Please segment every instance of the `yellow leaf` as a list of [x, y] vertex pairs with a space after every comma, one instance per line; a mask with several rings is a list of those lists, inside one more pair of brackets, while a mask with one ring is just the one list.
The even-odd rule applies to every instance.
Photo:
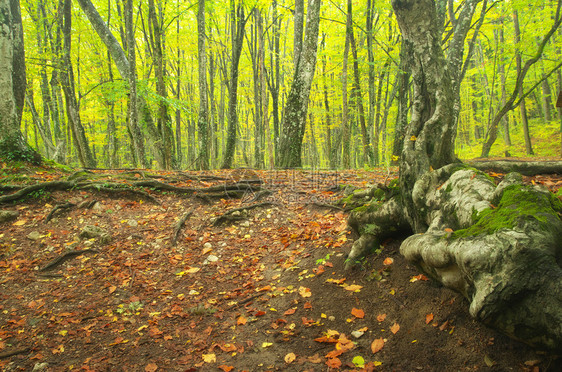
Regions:
[[22, 226], [26, 224], [27, 222], [27, 220], [26, 219], [22, 219], [17, 221], [12, 224], [14, 226]]
[[58, 333], [62, 336], [66, 336], [68, 332], [67, 330], [63, 330]]
[[300, 286], [299, 289], [299, 294], [304, 298], [311, 297], [311, 290], [308, 288]]
[[216, 361], [216, 355], [213, 353], [209, 353], [211, 354], [202, 354], [202, 356], [203, 360], [207, 363], [215, 363]]
[[296, 355], [292, 352], [285, 355], [284, 359], [287, 364], [289, 364], [293, 362], [296, 358]]
[[411, 142], [412, 141], [416, 141], [417, 137], [413, 135], [410, 137]]
[[272, 344], [273, 346], [273, 343], [267, 342], [263, 342], [262, 344], [262, 348], [266, 348], [271, 346]]
[[382, 362], [378, 361], [374, 361], [373, 364], [375, 367], [378, 366], [382, 365]]
[[354, 292], [360, 292], [360, 291], [362, 288], [362, 286], [354, 284], [353, 285], [349, 285], [345, 287], [345, 291], [346, 290]]

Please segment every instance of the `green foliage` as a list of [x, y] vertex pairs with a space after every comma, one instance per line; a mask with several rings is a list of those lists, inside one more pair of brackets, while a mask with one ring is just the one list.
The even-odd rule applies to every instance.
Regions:
[[20, 145], [20, 141], [16, 141], [10, 138], [0, 140], [0, 159], [4, 161], [9, 162], [19, 161], [28, 162], [32, 164], [37, 165], [41, 164], [42, 159], [40, 155], [34, 150], [30, 147], [26, 145]]

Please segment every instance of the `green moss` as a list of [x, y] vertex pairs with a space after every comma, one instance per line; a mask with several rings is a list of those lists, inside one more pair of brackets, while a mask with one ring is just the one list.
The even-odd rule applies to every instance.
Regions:
[[388, 187], [391, 188], [399, 188], [399, 179], [398, 178], [391, 180], [389, 183]]
[[474, 209], [472, 217], [475, 222], [470, 228], [458, 230], [451, 235], [450, 239], [464, 238], [484, 234], [491, 234], [502, 229], [512, 229], [523, 224], [530, 219], [535, 219], [544, 229], [548, 229], [548, 215], [558, 218], [558, 213], [562, 211], [562, 204], [559, 199], [552, 194], [548, 195], [534, 191], [531, 186], [513, 185], [505, 189], [499, 204], [496, 208], [489, 208], [484, 210], [479, 213]]
[[353, 212], [374, 212], [379, 209], [379, 208], [382, 204], [382, 202], [380, 201], [372, 201], [374, 202], [367, 203], [353, 209]]

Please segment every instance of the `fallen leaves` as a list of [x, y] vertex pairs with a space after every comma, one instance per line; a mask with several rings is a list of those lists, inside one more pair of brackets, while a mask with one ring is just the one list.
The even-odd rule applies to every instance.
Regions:
[[301, 297], [306, 298], [311, 297], [312, 294], [310, 288], [305, 288], [307, 287], [300, 286], [298, 292]]
[[385, 342], [383, 338], [377, 338], [379, 339], [375, 339], [371, 344], [371, 350], [373, 354], [376, 353], [381, 350], [384, 346]]
[[352, 284], [354, 285], [348, 285], [344, 287], [344, 289], [349, 291], [356, 292], [360, 292], [360, 290], [364, 287], [360, 285]]
[[399, 331], [400, 327], [398, 323], [394, 323], [390, 328], [390, 331], [394, 334], [395, 334]]
[[386, 318], [386, 314], [378, 314], [376, 318], [378, 322], [383, 322]]
[[434, 319], [434, 317], [433, 313], [430, 313], [426, 315], [425, 319], [425, 323], [428, 324]]
[[245, 325], [247, 322], [247, 318], [242, 315], [240, 315], [237, 320], [237, 325]]
[[362, 319], [364, 318], [365, 314], [363, 310], [355, 308], [352, 308], [351, 313], [351, 314], [357, 318]]
[[214, 353], [211, 353], [207, 354], [202, 354], [202, 358], [205, 363], [215, 363], [216, 361], [216, 356]]
[[287, 364], [291, 364], [296, 359], [296, 355], [292, 352], [285, 355], [284, 360]]

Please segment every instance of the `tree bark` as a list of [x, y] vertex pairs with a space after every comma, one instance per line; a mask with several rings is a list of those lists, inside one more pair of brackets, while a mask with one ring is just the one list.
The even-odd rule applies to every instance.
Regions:
[[348, 1], [348, 11], [346, 17], [346, 30], [343, 57], [341, 78], [342, 100], [342, 120], [341, 124], [342, 132], [342, 166], [345, 170], [350, 168], [350, 126], [349, 113], [348, 90], [348, 63], [349, 55], [352, 24], [351, 14], [349, 11], [349, 0]]
[[21, 117], [24, 102], [26, 81], [25, 76], [25, 67], [23, 35], [19, 0], [0, 1], [0, 4], [0, 57], [0, 91], [3, 97], [0, 101], [0, 130], [2, 134], [0, 141], [0, 158], [7, 160], [26, 160], [41, 163], [41, 157], [29, 147], [23, 137], [20, 129]]
[[62, 60], [63, 66], [61, 73], [61, 83], [65, 97], [68, 121], [71, 129], [75, 147], [82, 167], [95, 168], [96, 162], [91, 151], [80, 117], [79, 108], [76, 98], [73, 69], [70, 57], [71, 47], [71, 31], [72, 27], [71, 10], [71, 0], [65, 0], [63, 11], [64, 23], [63, 27], [64, 47]]
[[232, 60], [230, 68], [228, 100], [228, 119], [227, 140], [224, 158], [221, 168], [226, 169], [231, 168], [234, 160], [238, 125], [238, 115], [237, 110], [239, 69], [239, 65], [242, 49], [245, 29], [246, 20], [242, 3], [235, 6], [234, 0], [231, 0], [232, 34]]
[[198, 124], [199, 144], [198, 167], [199, 169], [204, 170], [209, 169], [209, 144], [208, 111], [207, 88], [207, 81], [206, 74], [207, 70], [206, 53], [205, 17], [205, 0], [199, 0], [198, 5], [197, 19], [198, 41], [198, 64], [199, 86], [199, 103]]
[[301, 157], [302, 147], [302, 143], [306, 121], [309, 95], [316, 65], [316, 57], [318, 38], [321, 0], [309, 0], [306, 25], [305, 35], [302, 52], [297, 64], [293, 80], [284, 111], [278, 163], [279, 167], [301, 167], [302, 163]]

